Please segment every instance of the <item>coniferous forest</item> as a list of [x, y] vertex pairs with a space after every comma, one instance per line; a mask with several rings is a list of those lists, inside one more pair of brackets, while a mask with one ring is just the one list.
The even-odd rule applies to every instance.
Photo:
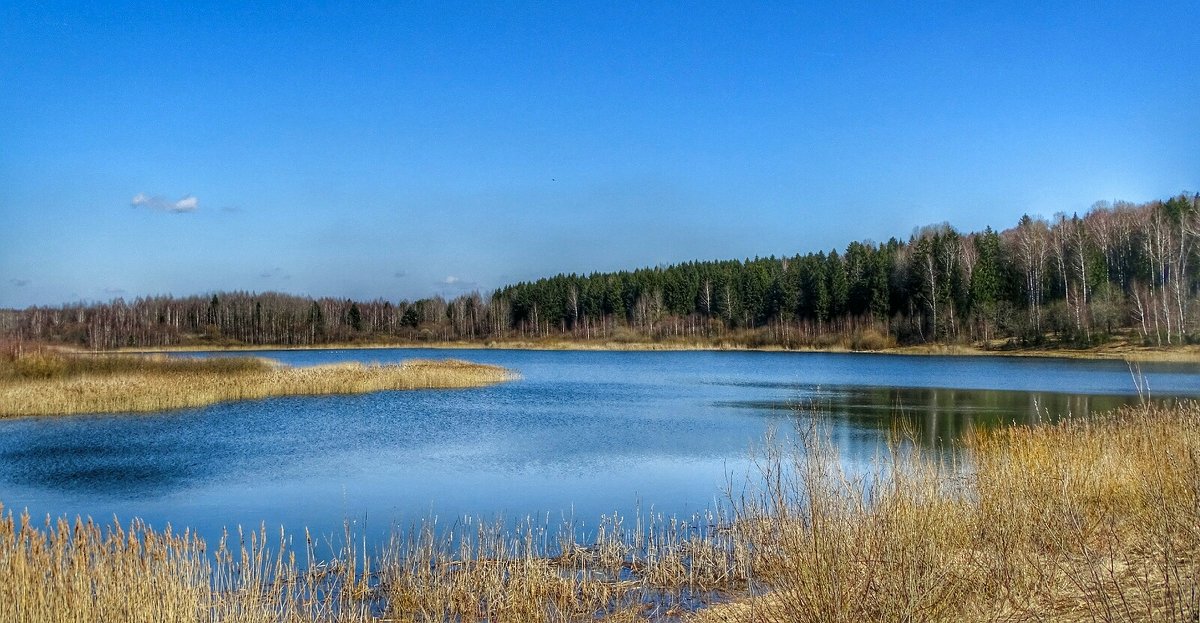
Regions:
[[1082, 346], [1101, 344], [1118, 332], [1149, 345], [1185, 344], [1200, 339], [1197, 299], [1200, 283], [1200, 194], [1185, 194], [1144, 204], [1100, 202], [1084, 215], [1026, 216], [1009, 229], [960, 232], [946, 224], [921, 227], [904, 240], [851, 242], [844, 250], [740, 260], [700, 261], [611, 273], [565, 274], [503, 287], [488, 295], [475, 292], [449, 300], [438, 297], [413, 301], [316, 299], [279, 293], [223, 292], [181, 297], [165, 296], [30, 308], [5, 314], [0, 326], [16, 337], [99, 349], [191, 345], [309, 345], [352, 343], [528, 340], [670, 341], [789, 347], [836, 346], [869, 349], [897, 344], [962, 343], [1024, 347], [1052, 344]]

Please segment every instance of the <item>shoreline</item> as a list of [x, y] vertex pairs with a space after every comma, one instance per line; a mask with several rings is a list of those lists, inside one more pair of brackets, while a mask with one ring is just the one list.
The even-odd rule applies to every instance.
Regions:
[[190, 345], [93, 351], [75, 350], [81, 354], [139, 354], [205, 352], [246, 352], [332, 350], [376, 350], [399, 349], [442, 351], [477, 350], [577, 351], [616, 352], [682, 352], [687, 351], [710, 352], [762, 352], [868, 354], [920, 356], [1055, 358], [1081, 360], [1112, 360], [1142, 363], [1200, 363], [1200, 345], [1167, 346], [1137, 346], [1121, 343], [1089, 348], [987, 349], [972, 345], [936, 344], [892, 347], [875, 350], [857, 350], [841, 347], [818, 348], [814, 347], [790, 348], [779, 346], [751, 346], [735, 344], [714, 344], [679, 342], [629, 342], [566, 340], [539, 341], [535, 340], [505, 340], [482, 342], [453, 341], [449, 342], [385, 342], [312, 345]]

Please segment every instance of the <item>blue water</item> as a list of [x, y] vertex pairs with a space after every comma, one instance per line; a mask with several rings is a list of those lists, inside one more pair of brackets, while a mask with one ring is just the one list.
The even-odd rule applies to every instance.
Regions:
[[[210, 539], [236, 524], [340, 534], [345, 521], [366, 538], [381, 541], [391, 529], [433, 516], [449, 524], [460, 516], [567, 518], [592, 525], [601, 514], [638, 510], [689, 516], [722, 499], [726, 482], [739, 483], [751, 470], [749, 451], [772, 425], [786, 428], [797, 407], [821, 409], [846, 462], [868, 465], [891, 430], [902, 424], [923, 444], [940, 448], [971, 427], [1051, 419], [1061, 413], [1098, 410], [1137, 400], [1133, 376], [1124, 363], [1042, 359], [923, 357], [858, 354], [720, 352], [597, 352], [397, 349], [254, 352], [298, 367], [352, 360], [387, 363], [412, 358], [459, 358], [505, 366], [521, 373], [521, 380], [489, 388], [266, 399], [149, 415], [98, 415], [0, 420], [0, 499], [10, 511], [28, 508], [34, 516], [79, 514], [100, 519], [141, 517], [156, 526], [191, 527]], [[1153, 397], [1200, 397], [1200, 366], [1157, 364], [1141, 366]]]

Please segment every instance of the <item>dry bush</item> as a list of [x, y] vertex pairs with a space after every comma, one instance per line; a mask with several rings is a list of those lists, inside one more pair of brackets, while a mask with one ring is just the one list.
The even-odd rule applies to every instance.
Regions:
[[873, 327], [857, 330], [852, 333], [849, 339], [849, 349], [857, 351], [878, 351], [896, 347], [896, 342], [894, 337]]

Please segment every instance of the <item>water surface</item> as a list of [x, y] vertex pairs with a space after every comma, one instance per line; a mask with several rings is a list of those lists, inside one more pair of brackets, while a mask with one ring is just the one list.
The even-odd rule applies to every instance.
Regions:
[[[845, 461], [868, 466], [889, 431], [902, 424], [921, 442], [937, 449], [973, 427], [1039, 421], [1065, 412], [1082, 413], [1138, 400], [1127, 365], [1117, 362], [973, 357], [969, 358], [851, 354], [723, 352], [442, 351], [397, 349], [255, 352], [299, 367], [343, 361], [394, 362], [410, 358], [460, 358], [510, 367], [523, 375], [519, 381], [488, 388], [265, 399], [156, 414], [93, 415], [0, 421], [0, 503], [38, 515], [84, 514], [98, 519], [143, 517], [156, 526], [192, 527], [211, 539], [227, 525], [309, 527], [322, 534], [336, 534], [348, 520], [358, 532], [378, 540], [392, 528], [435, 515], [445, 523], [463, 515], [569, 518], [592, 524], [601, 513], [644, 511], [689, 515], [722, 498], [724, 485], [749, 471], [748, 452], [770, 426], [784, 425], [797, 407], [822, 409]], [[1141, 366], [1153, 395], [1195, 397], [1200, 391], [1195, 365], [1161, 364]]]

